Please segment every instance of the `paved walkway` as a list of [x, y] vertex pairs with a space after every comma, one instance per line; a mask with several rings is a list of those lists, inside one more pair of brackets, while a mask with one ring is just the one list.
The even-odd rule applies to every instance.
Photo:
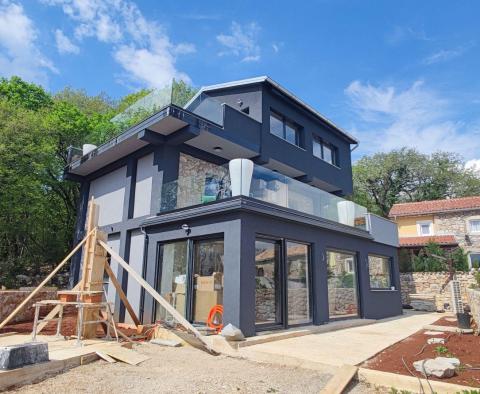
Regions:
[[258, 359], [275, 359], [280, 362], [290, 359], [302, 360], [307, 363], [316, 363], [334, 366], [339, 366], [344, 364], [357, 365], [370, 358], [382, 350], [420, 330], [425, 325], [430, 324], [442, 317], [442, 314], [434, 313], [424, 313], [407, 311], [403, 316], [381, 320], [373, 324], [329, 332], [309, 335], [240, 348], [239, 353], [247, 358]]

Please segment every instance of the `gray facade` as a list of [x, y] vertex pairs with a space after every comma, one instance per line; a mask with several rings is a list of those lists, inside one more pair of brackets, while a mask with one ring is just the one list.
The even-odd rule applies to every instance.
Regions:
[[[287, 327], [290, 311], [287, 306], [292, 286], [304, 286], [302, 296], [307, 298], [310, 317], [309, 324], [323, 324], [335, 318], [329, 310], [329, 288], [333, 280], [327, 264], [333, 263], [328, 251], [346, 252], [349, 269], [336, 281], [356, 294], [354, 315], [364, 318], [382, 318], [401, 314], [400, 286], [396, 253], [396, 236], [385, 236], [392, 230], [388, 223], [378, 222], [378, 230], [343, 224], [339, 216], [334, 219], [266, 201], [260, 201], [254, 196], [208, 195], [207, 182], [221, 180], [221, 190], [228, 189], [228, 160], [239, 158], [251, 159], [272, 176], [283, 174], [313, 191], [318, 188], [337, 195], [351, 194], [352, 188], [350, 149], [355, 140], [267, 81], [206, 90], [211, 96], [221, 100], [223, 115], [222, 126], [188, 110], [170, 106], [69, 166], [65, 175], [82, 183], [76, 238], [81, 239], [88, 198], [93, 197], [100, 206], [100, 225], [108, 234], [109, 243], [139, 273], [154, 287], [160, 286], [162, 267], [159, 261], [167, 255], [163, 248], [178, 241], [178, 253], [185, 261], [185, 272], [177, 272], [174, 287], [185, 289], [174, 294], [175, 302], [185, 302], [185, 315], [194, 321], [206, 312], [198, 308], [200, 283], [203, 274], [197, 272], [198, 259], [221, 258], [216, 264], [221, 264], [221, 294], [216, 290], [203, 293], [202, 297], [216, 296], [215, 301], [224, 307], [223, 321], [240, 327], [246, 335], [251, 336], [261, 329], [258, 323], [258, 281], [263, 279], [256, 264], [256, 239], [268, 239], [278, 245], [278, 274], [275, 279], [276, 327]], [[112, 261], [112, 267], [142, 321], [147, 324], [158, 318], [155, 302]], [[301, 146], [296, 146], [270, 133], [269, 119], [271, 109], [281, 113], [301, 127]], [[300, 272], [305, 278], [287, 279], [287, 242], [305, 246], [309, 253]], [[312, 155], [312, 143], [314, 135], [335, 146], [338, 151], [338, 165], [330, 164]], [[371, 288], [372, 280], [368, 256], [383, 256], [388, 268], [385, 288]], [[109, 284], [108, 299], [115, 302], [115, 315], [122, 321], [131, 322], [113, 289]], [[262, 190], [268, 195], [282, 191], [277, 181], [268, 178], [256, 180], [266, 186]], [[71, 267], [72, 282], [78, 279], [79, 255]], [[216, 254], [203, 248], [203, 240], [215, 240]], [[202, 179], [182, 192], [196, 175]], [[248, 107], [248, 114], [241, 111]]]

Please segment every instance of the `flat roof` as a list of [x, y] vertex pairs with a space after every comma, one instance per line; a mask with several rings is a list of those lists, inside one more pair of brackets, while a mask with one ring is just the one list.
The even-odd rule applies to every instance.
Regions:
[[240, 86], [244, 86], [259, 83], [268, 83], [273, 86], [285, 95], [314, 115], [332, 127], [353, 143], [359, 144], [359, 140], [351, 134], [344, 130], [298, 97], [278, 83], [267, 76], [260, 76], [257, 77], [223, 83], [205, 86], [200, 89], [196, 94], [185, 106], [186, 108], [201, 94], [206, 92]]

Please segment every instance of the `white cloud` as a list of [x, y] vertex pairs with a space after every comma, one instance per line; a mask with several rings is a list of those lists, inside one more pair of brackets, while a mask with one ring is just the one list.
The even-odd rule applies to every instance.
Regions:
[[432, 54], [424, 59], [423, 58], [422, 64], [429, 65], [433, 64], [447, 61], [453, 59], [462, 55], [475, 44], [469, 42], [469, 44], [458, 47], [454, 49], [449, 49], [447, 50], [443, 49], [439, 51]]
[[188, 43], [180, 43], [174, 47], [174, 53], [177, 54], [189, 54], [194, 53], [196, 52], [196, 48], [194, 44]]
[[480, 177], [480, 159], [470, 159], [472, 160], [468, 160], [465, 164], [465, 168], [470, 169], [477, 173]]
[[146, 19], [136, 4], [128, 0], [42, 0], [45, 4], [53, 6], [61, 6], [64, 13], [75, 23], [74, 32], [76, 39], [81, 41], [87, 38], [94, 38], [103, 43], [111, 45], [112, 57], [123, 69], [121, 82], [127, 85], [154, 87], [163, 87], [174, 78], [190, 81], [188, 75], [178, 70], [176, 66], [177, 57], [195, 51], [195, 47], [189, 43], [181, 43], [176, 45], [172, 43], [167, 33], [161, 25], [154, 21]]
[[418, 29], [407, 26], [396, 26], [389, 32], [388, 32], [385, 38], [386, 42], [391, 45], [395, 45], [405, 41], [411, 40], [420, 41], [433, 41], [422, 29]]
[[242, 26], [236, 22], [232, 22], [229, 34], [221, 34], [216, 37], [219, 43], [226, 48], [218, 53], [220, 56], [229, 55], [233, 55], [242, 58], [242, 61], [247, 62], [257, 61], [260, 60], [260, 47], [257, 42], [260, 29], [258, 25], [254, 22]]
[[26, 15], [21, 4], [3, 0], [5, 1], [0, 1], [0, 75], [7, 77], [16, 75], [33, 82], [47, 84], [48, 80], [48, 72], [58, 72], [54, 65], [46, 56], [41, 53], [36, 44], [38, 36], [37, 31], [32, 20]]
[[73, 44], [71, 40], [59, 29], [58, 28], [55, 32], [55, 36], [57, 48], [58, 52], [62, 54], [67, 53], [78, 54], [80, 50], [80, 49], [77, 45]]
[[468, 124], [457, 120], [450, 101], [442, 97], [436, 92], [427, 88], [423, 81], [417, 81], [409, 87], [400, 90], [394, 86], [375, 86], [358, 81], [354, 81], [344, 90], [350, 105], [356, 115], [353, 127], [361, 142], [360, 149], [364, 153], [368, 154], [380, 151], [385, 151], [406, 146], [415, 148], [422, 152], [429, 153], [437, 151], [454, 151], [469, 159], [477, 157], [480, 147], [480, 128], [478, 124]]

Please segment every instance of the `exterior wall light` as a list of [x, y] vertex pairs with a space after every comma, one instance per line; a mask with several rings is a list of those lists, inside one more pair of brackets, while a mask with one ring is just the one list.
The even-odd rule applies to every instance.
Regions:
[[181, 225], [182, 230], [184, 230], [187, 236], [190, 235], [191, 231], [191, 229], [189, 225], [187, 224], [182, 224], [182, 227]]

